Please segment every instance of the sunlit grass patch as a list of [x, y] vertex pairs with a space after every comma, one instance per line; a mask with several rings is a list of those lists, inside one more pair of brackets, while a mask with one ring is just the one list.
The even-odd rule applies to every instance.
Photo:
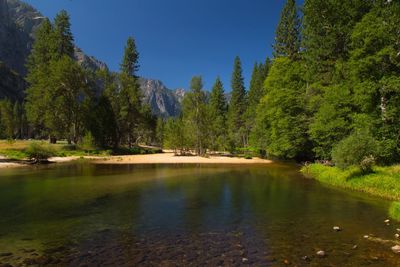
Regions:
[[365, 192], [374, 195], [389, 199], [400, 200], [400, 166], [378, 167], [374, 167], [373, 173], [363, 175], [357, 167], [351, 167], [345, 170], [334, 167], [330, 167], [319, 164], [312, 164], [302, 168], [302, 172], [306, 175], [308, 175], [324, 183], [339, 187]]

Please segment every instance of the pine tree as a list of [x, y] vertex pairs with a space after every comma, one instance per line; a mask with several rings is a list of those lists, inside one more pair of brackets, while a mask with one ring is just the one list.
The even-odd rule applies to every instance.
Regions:
[[13, 105], [11, 101], [7, 99], [0, 101], [0, 115], [1, 113], [0, 120], [1, 118], [0, 124], [2, 127], [4, 136], [8, 139], [14, 139], [15, 121], [15, 119], [13, 115]]
[[248, 94], [248, 102], [247, 109], [245, 115], [245, 124], [247, 135], [249, 135], [250, 139], [249, 141], [250, 145], [257, 147], [257, 138], [254, 132], [254, 128], [256, 124], [256, 118], [257, 108], [261, 100], [265, 95], [267, 91], [264, 87], [264, 83], [268, 75], [269, 71], [271, 67], [271, 61], [268, 56], [264, 64], [260, 63], [256, 63], [254, 66]]
[[227, 147], [227, 135], [226, 130], [227, 108], [227, 103], [224, 91], [223, 85], [219, 77], [216, 80], [214, 85], [212, 89], [209, 104], [209, 108], [211, 124], [210, 136], [211, 142], [211, 148], [214, 150], [225, 150]]
[[130, 37], [129, 37], [125, 46], [123, 60], [120, 66], [120, 70], [121, 72], [131, 76], [135, 76], [136, 78], [136, 74], [140, 67], [138, 62], [139, 58], [139, 54], [137, 50], [136, 45], [134, 38]]
[[35, 128], [35, 134], [40, 136], [49, 132], [48, 131], [45, 126], [45, 114], [48, 108], [47, 90], [50, 90], [49, 85], [50, 62], [55, 59], [56, 49], [55, 41], [53, 33], [53, 28], [49, 20], [46, 19], [41, 25], [36, 32], [36, 36], [30, 56], [28, 57], [27, 66], [28, 71], [27, 78], [29, 85], [26, 91], [26, 104], [25, 106], [28, 120]]
[[323, 0], [305, 0], [303, 10], [304, 14], [303, 31], [303, 46], [305, 51], [304, 55], [308, 66], [308, 73], [310, 82], [316, 82], [323, 85], [330, 85], [332, 82], [334, 67], [337, 60], [347, 60], [349, 53], [351, 40], [350, 39], [352, 30], [354, 26], [369, 10], [373, 1], [365, 0], [355, 0], [351, 1], [331, 0], [327, 1]]
[[119, 94], [118, 96], [119, 110], [117, 115], [120, 135], [128, 144], [130, 148], [136, 140], [138, 132], [137, 128], [141, 121], [139, 121], [143, 118], [142, 109], [141, 94], [137, 76], [139, 55], [136, 49], [136, 46], [133, 38], [129, 37], [126, 44], [120, 70], [122, 71], [119, 76], [120, 88]]
[[60, 58], [65, 55], [71, 58], [75, 57], [74, 56], [74, 39], [71, 30], [70, 18], [68, 14], [65, 10], [61, 10], [56, 16], [54, 22], [54, 34], [56, 42], [56, 50], [58, 58]]
[[244, 118], [243, 118], [246, 108], [246, 92], [244, 84], [244, 79], [242, 73], [242, 68], [240, 58], [236, 56], [234, 64], [234, 70], [232, 76], [231, 84], [232, 90], [232, 95], [228, 113], [228, 123], [230, 139], [230, 143], [231, 150], [239, 146], [245, 146], [246, 144], [245, 136], [244, 131]]
[[282, 11], [280, 20], [278, 26], [276, 30], [276, 34], [274, 48], [274, 56], [277, 57], [283, 56], [287, 56], [292, 59], [297, 59], [300, 51], [300, 20], [299, 18], [295, 0], [287, 0], [287, 1]]

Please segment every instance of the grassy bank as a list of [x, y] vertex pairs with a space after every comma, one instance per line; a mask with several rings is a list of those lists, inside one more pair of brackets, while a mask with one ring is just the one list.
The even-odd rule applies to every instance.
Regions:
[[392, 200], [400, 200], [400, 165], [385, 167], [374, 167], [374, 172], [370, 174], [364, 175], [355, 167], [344, 170], [334, 167], [330, 167], [319, 164], [312, 164], [302, 168], [302, 171], [305, 175], [310, 176], [323, 183], [324, 183], [339, 187], [368, 193], [377, 196]]
[[[85, 156], [99, 156], [122, 155], [152, 154], [153, 154], [161, 151], [155, 149], [138, 147], [128, 148], [119, 148], [118, 150], [92, 149], [85, 149], [79, 146], [73, 145], [69, 145], [65, 142], [60, 142], [56, 144], [47, 144], [47, 142], [41, 142], [50, 147], [56, 157]], [[27, 158], [27, 152], [30, 145], [34, 142], [40, 142], [38, 141], [22, 140], [12, 141], [4, 140], [0, 140], [0, 155], [14, 160], [22, 160]]]

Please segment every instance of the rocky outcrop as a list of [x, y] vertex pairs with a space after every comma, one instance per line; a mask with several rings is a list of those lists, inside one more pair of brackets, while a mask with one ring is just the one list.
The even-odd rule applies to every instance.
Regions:
[[145, 79], [141, 78], [139, 81], [144, 97], [144, 101], [150, 105], [152, 109], [154, 115], [165, 117], [175, 117], [179, 115], [181, 111], [181, 102], [185, 93], [184, 89], [178, 89], [174, 91], [167, 88], [164, 85], [161, 81]]

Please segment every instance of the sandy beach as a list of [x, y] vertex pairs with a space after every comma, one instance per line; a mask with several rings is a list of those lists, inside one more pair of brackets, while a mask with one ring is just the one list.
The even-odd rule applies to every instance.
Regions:
[[[96, 164], [268, 164], [273, 161], [257, 158], [249, 159], [218, 156], [212, 156], [207, 158], [198, 156], [175, 156], [174, 153], [164, 153], [160, 154], [136, 155], [118, 156], [100, 157], [88, 156], [83, 158], [91, 160]], [[9, 168], [27, 166], [27, 163], [22, 161], [9, 161], [4, 157], [0, 156], [0, 168]], [[52, 162], [57, 163], [62, 163], [69, 162], [80, 159], [80, 157], [55, 157], [48, 159]]]
[[249, 159], [239, 158], [235, 158], [219, 156], [212, 156], [208, 158], [197, 156], [175, 156], [174, 153], [161, 153], [163, 154], [140, 155], [120, 156], [116, 156], [105, 158], [98, 158], [94, 163], [101, 164], [268, 164], [273, 161], [257, 158]]

